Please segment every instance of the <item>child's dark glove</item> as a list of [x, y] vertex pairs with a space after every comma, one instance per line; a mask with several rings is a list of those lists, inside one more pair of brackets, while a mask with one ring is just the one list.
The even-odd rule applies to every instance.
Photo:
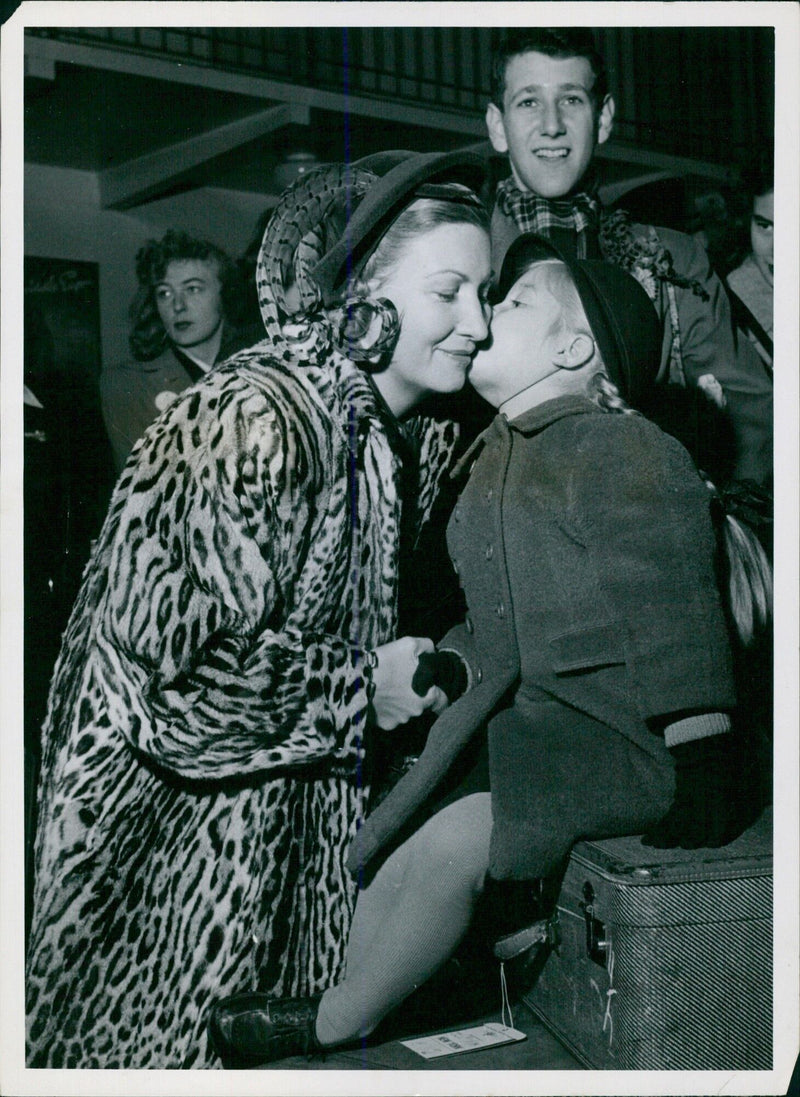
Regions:
[[678, 744], [669, 749], [675, 760], [676, 789], [673, 802], [667, 814], [640, 839], [644, 845], [660, 848], [680, 847], [686, 849], [724, 846], [731, 842], [756, 820], [758, 809], [747, 785], [747, 779], [740, 756], [738, 737], [729, 732]]
[[433, 685], [438, 686], [446, 695], [451, 704], [467, 690], [467, 675], [466, 668], [461, 658], [453, 651], [445, 651], [423, 652], [419, 657], [418, 664], [412, 679], [412, 688], [419, 696], [424, 696]]

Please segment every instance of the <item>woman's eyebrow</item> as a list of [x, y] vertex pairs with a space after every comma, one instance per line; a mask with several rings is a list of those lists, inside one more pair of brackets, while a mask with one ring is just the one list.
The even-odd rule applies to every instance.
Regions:
[[428, 272], [425, 276], [428, 279], [443, 276], [453, 276], [462, 279], [466, 279], [468, 276], [463, 272], [453, 268], [446, 268]]

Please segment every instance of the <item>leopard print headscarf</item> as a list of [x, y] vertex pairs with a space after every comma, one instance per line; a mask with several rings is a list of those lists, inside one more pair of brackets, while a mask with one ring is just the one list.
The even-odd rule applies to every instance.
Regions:
[[[381, 300], [348, 299], [337, 309], [323, 309], [321, 292], [312, 275], [312, 270], [345, 230], [348, 217], [378, 176], [367, 170], [345, 164], [318, 168], [301, 177], [283, 193], [266, 228], [258, 258], [256, 280], [259, 303], [267, 339], [277, 354], [311, 362], [333, 347], [354, 361], [376, 361], [395, 344], [400, 321], [391, 303]], [[371, 329], [368, 341], [358, 333], [371, 325], [356, 323], [365, 307], [381, 318], [380, 327]], [[287, 288], [292, 284], [299, 298], [299, 311], [291, 313], [286, 302]]]
[[[311, 272], [344, 230], [346, 218], [379, 176], [351, 165], [324, 166], [301, 177], [282, 195], [265, 230], [256, 268], [257, 291], [270, 355], [290, 364], [321, 368], [326, 373], [340, 377], [352, 414], [378, 416], [375, 393], [361, 365], [378, 360], [393, 349], [401, 322], [393, 305], [384, 299], [347, 299], [340, 308], [324, 310], [321, 291]], [[417, 527], [424, 525], [430, 515], [441, 482], [452, 461], [458, 437], [458, 426], [450, 420], [416, 415], [404, 423], [418, 453], [419, 483], [413, 500]], [[370, 454], [357, 457], [364, 467], [382, 468], [384, 480], [390, 478], [387, 450], [381, 434], [369, 435]], [[381, 318], [381, 325], [369, 324], [369, 345], [350, 336], [351, 320], [362, 308]], [[286, 286], [295, 285], [301, 310], [292, 314], [286, 302]], [[358, 431], [356, 442], [361, 445], [366, 436]]]

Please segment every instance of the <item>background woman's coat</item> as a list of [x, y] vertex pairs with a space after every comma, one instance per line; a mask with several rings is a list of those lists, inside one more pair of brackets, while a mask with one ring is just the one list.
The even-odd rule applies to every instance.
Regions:
[[[103, 369], [99, 381], [101, 402], [106, 430], [111, 445], [116, 473], [120, 473], [135, 443], [154, 420], [179, 394], [187, 389], [205, 372], [175, 344], [169, 344], [155, 359], [145, 361], [129, 360]], [[238, 328], [226, 321], [223, 325], [222, 341], [217, 358], [218, 362], [255, 343], [263, 336], [263, 327], [254, 325], [247, 328]]]

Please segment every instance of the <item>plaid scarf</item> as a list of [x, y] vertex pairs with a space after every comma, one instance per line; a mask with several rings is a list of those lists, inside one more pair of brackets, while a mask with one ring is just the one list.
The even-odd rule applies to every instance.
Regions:
[[675, 271], [671, 254], [660, 239], [657, 230], [651, 226], [642, 226], [635, 233], [629, 214], [624, 209], [605, 214], [600, 203], [591, 193], [580, 192], [569, 198], [555, 200], [543, 198], [517, 188], [511, 176], [497, 186], [497, 204], [505, 215], [511, 217], [521, 232], [533, 231], [546, 235], [554, 228], [574, 231], [577, 235], [577, 258], [587, 259], [587, 236], [596, 232], [603, 260], [621, 267], [638, 280], [654, 303], [662, 286], [666, 293], [666, 304], [672, 336], [670, 350], [670, 380], [686, 386], [676, 288], [688, 289], [703, 301], [709, 301], [709, 294], [700, 282], [681, 275]]
[[547, 199], [530, 192], [521, 192], [511, 176], [498, 183], [496, 195], [498, 205], [502, 212], [511, 218], [522, 232], [531, 231], [546, 235], [554, 228], [572, 230], [578, 234], [577, 258], [586, 258], [587, 251], [586, 236], [587, 232], [597, 232], [599, 227], [600, 205], [596, 198], [585, 192], [580, 192], [568, 198], [558, 199]]

